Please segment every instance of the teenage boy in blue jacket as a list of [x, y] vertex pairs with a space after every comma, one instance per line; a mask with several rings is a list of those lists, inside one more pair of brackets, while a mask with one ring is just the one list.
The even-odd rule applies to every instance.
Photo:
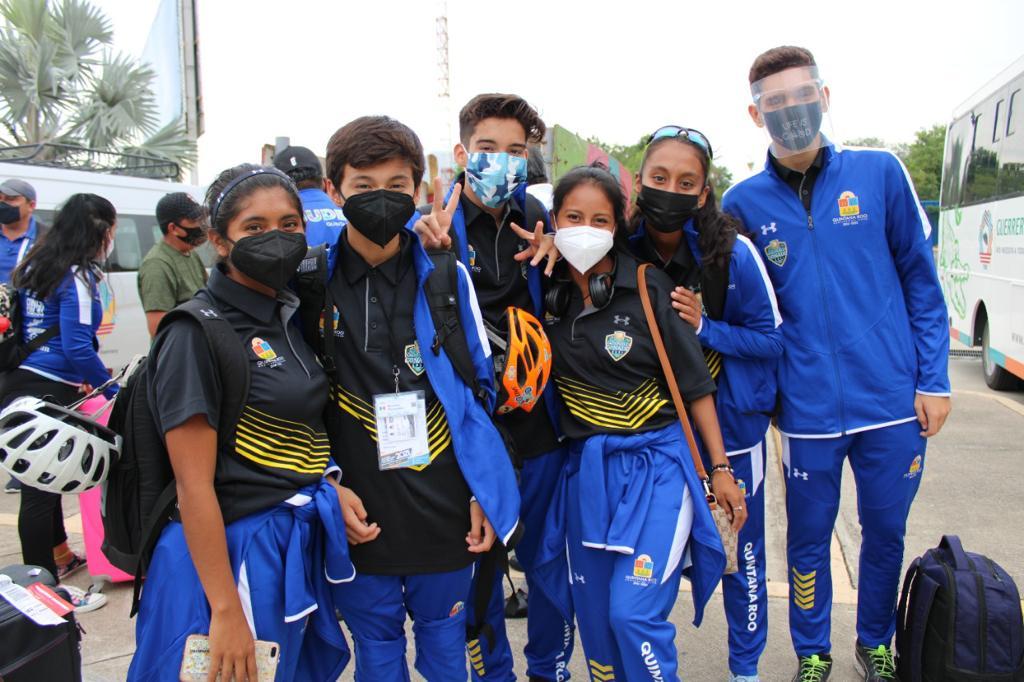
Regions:
[[945, 307], [932, 256], [929, 225], [905, 168], [895, 155], [883, 150], [839, 150], [819, 130], [829, 99], [810, 51], [797, 47], [777, 47], [756, 58], [749, 75], [754, 103], [748, 109], [757, 126], [766, 127], [773, 142], [763, 171], [729, 189], [722, 204], [751, 230], [773, 283], [783, 318], [784, 355], [779, 369], [779, 419], [787, 481], [790, 630], [799, 661], [795, 680], [826, 680], [831, 670], [830, 613], [831, 604], [830, 541], [838, 509], [843, 461], [848, 457], [857, 483], [862, 538], [855, 656], [866, 681], [895, 679], [891, 646], [907, 516], [924, 471], [926, 439], [938, 433], [950, 411], [950, 387], [947, 372], [948, 340]]
[[436, 331], [424, 287], [434, 264], [410, 229], [417, 217], [413, 197], [423, 176], [422, 144], [410, 128], [386, 116], [368, 116], [354, 120], [334, 133], [327, 147], [327, 169], [336, 199], [349, 221], [328, 256], [328, 292], [334, 305], [333, 324], [324, 316], [321, 334], [332, 333], [335, 369], [328, 425], [345, 495], [342, 506], [356, 577], [334, 588], [334, 599], [355, 639], [356, 681], [395, 682], [409, 679], [405, 656], [405, 618], [411, 613], [416, 641], [416, 669], [429, 680], [464, 680], [467, 676], [465, 646], [466, 603], [475, 559], [497, 542], [513, 545], [522, 532], [515, 475], [502, 440], [489, 415], [494, 399], [493, 368], [470, 278], [462, 266], [458, 271], [459, 318], [480, 390], [476, 392], [462, 380], [442, 348], [433, 348]]
[[[415, 228], [426, 246], [453, 249], [472, 277], [485, 323], [501, 332], [508, 306], [520, 307], [543, 319], [542, 271], [537, 266], [551, 247], [551, 237], [540, 238], [550, 223], [544, 204], [527, 192], [528, 145], [542, 141], [546, 126], [533, 106], [515, 94], [480, 94], [469, 101], [459, 113], [459, 141], [454, 150], [455, 163], [467, 170], [450, 186], [445, 202], [456, 201], [452, 215], [427, 215]], [[515, 552], [525, 571], [529, 588], [528, 639], [525, 651], [529, 679], [560, 681], [570, 679], [567, 668], [574, 644], [571, 607], [556, 596], [546, 594], [532, 572], [546, 514], [567, 455], [557, 432], [552, 390], [547, 391], [545, 409], [512, 412], [496, 418], [514, 444], [516, 460], [520, 463], [520, 485], [525, 533]], [[472, 637], [468, 643], [474, 679], [503, 682], [515, 680], [512, 656], [504, 625], [502, 575], [497, 574], [487, 614], [472, 614], [474, 621], [485, 621], [494, 636]], [[528, 248], [532, 240], [543, 241], [543, 253]], [[546, 266], [549, 273], [554, 264], [552, 258]], [[528, 263], [527, 253], [537, 253]]]

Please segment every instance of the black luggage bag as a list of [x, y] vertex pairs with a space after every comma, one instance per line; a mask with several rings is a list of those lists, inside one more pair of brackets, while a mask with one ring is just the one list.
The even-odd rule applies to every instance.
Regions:
[[[5, 599], [0, 596], [0, 679], [4, 682], [79, 682], [82, 677], [81, 673], [80, 630], [73, 611], [64, 616], [65, 625], [40, 626], [19, 611]], [[22, 565], [12, 565], [0, 570], [0, 574], [10, 577], [14, 583], [24, 586], [39, 582], [52, 588], [65, 599], [69, 596], [57, 587], [52, 575], [46, 569]]]

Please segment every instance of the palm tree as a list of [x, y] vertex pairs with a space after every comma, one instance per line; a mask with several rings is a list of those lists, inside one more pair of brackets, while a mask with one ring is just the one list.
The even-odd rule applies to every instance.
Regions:
[[196, 144], [188, 136], [182, 118], [157, 129], [157, 105], [152, 91], [153, 71], [133, 58], [112, 51], [112, 27], [106, 16], [86, 0], [0, 0], [0, 135], [0, 145], [25, 145], [48, 143], [79, 145], [101, 150], [149, 156], [172, 161], [187, 169], [196, 162]]

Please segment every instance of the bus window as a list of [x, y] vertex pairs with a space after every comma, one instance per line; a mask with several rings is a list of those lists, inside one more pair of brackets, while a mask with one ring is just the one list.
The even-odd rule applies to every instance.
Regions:
[[941, 202], [944, 207], [959, 206], [962, 202], [962, 187], [968, 158], [970, 153], [972, 128], [969, 116], [964, 116], [953, 123], [947, 131], [942, 180]]
[[998, 107], [998, 93], [976, 107], [969, 119], [972, 127], [967, 170], [963, 190], [963, 200], [965, 204], [977, 203], [991, 199], [998, 195], [998, 186], [997, 182], [999, 165], [998, 156], [998, 144], [991, 140], [992, 136], [988, 135], [988, 120], [995, 120]]
[[108, 269], [112, 272], [116, 271], [137, 270], [140, 264], [143, 255], [141, 249], [139, 237], [135, 221], [127, 217], [119, 217], [117, 222], [118, 228], [115, 234], [114, 249], [108, 262]]
[[992, 142], [994, 143], [999, 141], [1000, 117], [1003, 101], [1004, 100], [999, 100], [996, 104], [992, 132]]
[[999, 158], [1000, 162], [999, 175], [999, 195], [1004, 196], [1012, 196], [1024, 193], [1024, 135], [1017, 135], [1013, 133], [1020, 127], [1015, 119], [1020, 119], [1023, 115], [1021, 103], [1017, 102], [1024, 83], [1024, 76], [1011, 83], [1010, 88], [1011, 93], [1006, 112], [1007, 119], [1006, 126], [1006, 135], [1001, 145]]

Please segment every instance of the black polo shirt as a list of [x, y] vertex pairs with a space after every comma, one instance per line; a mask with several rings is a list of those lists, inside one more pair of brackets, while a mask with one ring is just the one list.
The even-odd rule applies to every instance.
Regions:
[[785, 166], [769, 151], [769, 159], [775, 171], [784, 182], [795, 192], [802, 203], [806, 211], [810, 212], [811, 202], [815, 182], [824, 164], [824, 149], [820, 149], [811, 165], [804, 174]]
[[[290, 320], [299, 302], [291, 292], [282, 292], [274, 299], [236, 283], [218, 268], [212, 272], [207, 288], [222, 316], [233, 326], [249, 360], [250, 386], [243, 413], [231, 440], [218, 453], [214, 484], [226, 523], [275, 505], [291, 497], [299, 488], [319, 482], [329, 460], [329, 444], [322, 416], [328, 395], [328, 382], [313, 353]], [[199, 322], [183, 317], [158, 333], [151, 354], [149, 397], [158, 426], [164, 435], [196, 415], [204, 415], [211, 427], [217, 430], [223, 397], [215, 360]]]
[[[537, 220], [543, 220], [547, 230], [548, 220], [542, 204], [534, 197], [527, 195], [527, 215], [512, 201], [507, 202], [500, 224], [488, 213], [463, 195], [460, 200], [465, 220], [470, 262], [469, 269], [484, 321], [503, 335], [507, 330], [506, 310], [510, 305], [533, 312], [533, 304], [528, 287], [529, 263], [516, 261], [514, 256], [527, 247], [526, 242], [518, 237], [509, 225], [513, 222], [524, 229], [533, 230]], [[517, 458], [531, 458], [551, 451], [558, 447], [558, 441], [544, 405], [540, 404], [529, 413], [519, 410], [496, 417], [496, 422], [503, 426], [513, 441]], [[504, 352], [492, 346], [492, 355], [499, 356]], [[497, 367], [496, 374], [504, 368]]]
[[[469, 565], [475, 557], [468, 552], [465, 537], [470, 528], [469, 508], [471, 493], [455, 457], [445, 412], [425, 373], [413, 325], [413, 310], [418, 288], [409, 233], [403, 233], [400, 253], [376, 267], [371, 267], [349, 244], [345, 231], [338, 242], [338, 260], [328, 284], [338, 313], [334, 349], [338, 380], [332, 402], [336, 418], [330, 419], [335, 460], [342, 469], [342, 482], [360, 497], [368, 513], [368, 523], [377, 522], [383, 530], [376, 540], [351, 547], [351, 558], [360, 573], [402, 575], [455, 570]], [[379, 471], [373, 396], [395, 392], [394, 368], [398, 369], [398, 390], [425, 392], [431, 463], [420, 467]]]
[[[630, 254], [616, 252], [615, 287], [611, 302], [600, 310], [590, 307], [585, 309], [580, 290], [573, 284], [570, 304], [564, 317], [550, 321], [547, 331], [553, 350], [553, 376], [563, 402], [562, 429], [570, 438], [584, 438], [599, 433], [624, 433], [650, 431], [670, 425], [678, 419], [646, 321], [637, 287], [637, 260]], [[674, 285], [663, 272], [651, 267], [646, 274], [653, 307], [681, 394], [685, 401], [692, 401], [715, 391], [695, 330], [681, 319], [671, 306], [670, 293]]]

